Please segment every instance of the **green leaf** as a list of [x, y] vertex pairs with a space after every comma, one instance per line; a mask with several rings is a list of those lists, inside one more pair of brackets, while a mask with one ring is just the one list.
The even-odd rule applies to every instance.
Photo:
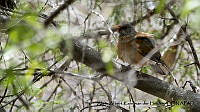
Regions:
[[29, 24], [33, 26], [33, 27], [42, 28], [42, 26], [38, 21], [38, 15], [35, 13], [28, 13], [24, 15], [23, 20], [24, 20]]
[[99, 40], [98, 47], [100, 48], [104, 48], [108, 46], [108, 45], [107, 41], [103, 40]]
[[181, 109], [184, 109], [182, 107], [184, 106], [180, 105], [175, 105], [174, 107], [173, 105], [171, 112], [181, 112]]
[[10, 28], [8, 32], [10, 39], [10, 41], [11, 43], [20, 45], [20, 43], [25, 41], [26, 40], [32, 41], [30, 40], [36, 33], [36, 32], [30, 25], [23, 23], [19, 23], [21, 24], [18, 24]]
[[114, 55], [114, 54], [111, 48], [109, 47], [107, 47], [103, 49], [103, 51], [102, 60], [106, 63], [110, 61], [111, 61], [111, 60]]
[[160, 0], [160, 1], [156, 9], [156, 12], [159, 13], [163, 11], [164, 9], [164, 5], [165, 7], [166, 0]]
[[13, 71], [12, 69], [7, 69], [4, 71], [7, 76], [6, 84], [11, 84], [15, 81], [16, 77], [16, 76]]
[[32, 88], [31, 86], [31, 90], [26, 93], [28, 93], [32, 96], [40, 97], [40, 95], [43, 91], [39, 88], [33, 86]]
[[30, 57], [34, 57], [40, 54], [45, 51], [45, 47], [46, 48], [44, 44], [42, 43], [37, 43], [33, 44], [26, 48], [28, 52]]
[[181, 13], [181, 17], [186, 17], [189, 13], [195, 9], [200, 7], [200, 1], [196, 0], [185, 0], [185, 4]]
[[146, 73], [148, 73], [148, 70], [151, 70], [151, 67], [149, 66], [144, 66], [143, 68], [142, 66], [141, 72]]
[[111, 60], [110, 62], [106, 64], [106, 69], [109, 75], [110, 73], [110, 75], [114, 74], [114, 70]]

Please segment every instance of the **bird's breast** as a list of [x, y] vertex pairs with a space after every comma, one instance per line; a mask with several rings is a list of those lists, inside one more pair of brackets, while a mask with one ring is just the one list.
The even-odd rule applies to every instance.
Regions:
[[118, 56], [121, 60], [130, 64], [137, 64], [143, 57], [144, 56], [140, 55], [141, 54], [137, 52], [136, 47], [136, 43], [135, 45], [134, 41], [125, 43], [118, 42], [117, 48], [118, 46]]

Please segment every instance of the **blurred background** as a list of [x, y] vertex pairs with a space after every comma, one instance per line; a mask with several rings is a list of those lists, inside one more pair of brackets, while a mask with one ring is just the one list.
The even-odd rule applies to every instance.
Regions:
[[[119, 24], [124, 21], [135, 22], [136, 31], [150, 33], [154, 35], [157, 45], [161, 45], [161, 49], [162, 59], [167, 63], [181, 88], [189, 80], [193, 86], [198, 87], [200, 84], [199, 79], [200, 77], [198, 65], [193, 56], [193, 52], [185, 37], [189, 35], [195, 49], [198, 57], [200, 53], [200, 1], [198, 0], [105, 0], [75, 0], [55, 18], [46, 29], [44, 25], [45, 20], [63, 4], [68, 0], [1, 0], [0, 3], [0, 91], [0, 104], [2, 111], [36, 112], [38, 111], [45, 112], [49, 111], [56, 112], [73, 112], [84, 111], [97, 112], [101, 111], [116, 112], [125, 111], [138, 112], [183, 112], [187, 110], [183, 105], [168, 106], [159, 104], [167, 102], [157, 97], [134, 88], [131, 88], [124, 83], [108, 77], [104, 77], [97, 81], [89, 78], [99, 76], [99, 73], [84, 64], [74, 60], [72, 54], [72, 45], [70, 39], [79, 39], [80, 42], [91, 47], [101, 53], [101, 59], [106, 63], [106, 67], [110, 74], [114, 73], [111, 62], [114, 62], [120, 68], [121, 64], [128, 65], [117, 58], [116, 47], [119, 34], [115, 32], [105, 35], [91, 35], [96, 38], [88, 39], [81, 35], [90, 34], [91, 32], [110, 31], [113, 25]], [[153, 72], [151, 66], [147, 65], [139, 69], [143, 72], [175, 85], [171, 76], [161, 76]], [[145, 104], [110, 106], [111, 101], [118, 103], [129, 102], [141, 103], [148, 102], [153, 102], [153, 105]], [[65, 75], [57, 73], [56, 75], [49, 75], [49, 71], [55, 71], [58, 70], [73, 74], [76, 76]], [[66, 41], [67, 53], [63, 53], [59, 43], [64, 40]], [[191, 85], [187, 84], [184, 88], [186, 90], [192, 90]], [[136, 78], [131, 86], [134, 86], [137, 82]], [[186, 31], [181, 30], [184, 27]], [[174, 12], [175, 16], [172, 15]]]

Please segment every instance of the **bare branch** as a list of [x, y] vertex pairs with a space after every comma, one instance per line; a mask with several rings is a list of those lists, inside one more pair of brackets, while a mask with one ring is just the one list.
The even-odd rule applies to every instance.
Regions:
[[57, 17], [58, 14], [65, 9], [71, 4], [76, 1], [74, 0], [68, 0], [63, 3], [65, 4], [62, 4], [59, 8], [54, 11], [56, 12], [54, 12], [46, 19], [44, 23], [45, 27], [46, 27], [52, 22], [55, 17]]
[[[150, 75], [136, 71], [135, 73], [137, 77], [137, 83], [135, 87], [136, 88], [153, 95], [163, 99], [167, 101], [182, 100], [190, 102], [192, 102], [192, 103], [189, 108], [193, 111], [195, 112], [200, 111], [200, 95], [192, 92], [193, 91], [186, 91], [182, 89], [168, 83]], [[83, 63], [97, 71], [102, 73], [119, 81], [123, 81], [123, 79], [119, 76], [122, 75], [124, 76], [122, 77], [126, 77], [131, 74], [126, 73], [118, 75], [108, 75], [105, 67], [106, 67], [104, 62], [101, 59], [101, 55], [95, 50], [87, 46], [86, 45], [86, 49], [82, 50], [83, 46], [79, 41], [75, 40], [73, 40], [73, 45], [74, 49], [73, 52], [73, 56], [75, 60], [80, 62], [82, 57], [81, 58], [83, 52], [85, 52], [84, 60]], [[115, 71], [120, 71], [120, 70], [116, 68], [114, 64], [113, 63]]]
[[[182, 32], [183, 30], [183, 34], [185, 38], [185, 39], [189, 44], [192, 51], [193, 56], [194, 58], [195, 64], [199, 69], [200, 71], [200, 65], [197, 54], [196, 55], [196, 50], [195, 49], [192, 41], [189, 34], [188, 34], [186, 30], [187, 30], [185, 25], [182, 26], [181, 24], [182, 27], [181, 28]], [[178, 16], [177, 17], [175, 13], [168, 5], [167, 8], [169, 12], [171, 15], [172, 16], [173, 16], [176, 22], [180, 24]], [[198, 74], [197, 73], [198, 80], [200, 76], [200, 74]], [[198, 71], [196, 72], [198, 73]]]

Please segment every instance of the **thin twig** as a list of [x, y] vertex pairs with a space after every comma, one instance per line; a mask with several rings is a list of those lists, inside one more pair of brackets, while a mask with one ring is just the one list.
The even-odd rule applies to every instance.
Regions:
[[[49, 102], [53, 95], [56, 94], [57, 90], [61, 83], [62, 82], [60, 78], [59, 81], [59, 82], [56, 86], [53, 91], [47, 99], [46, 102]], [[39, 110], [39, 112], [43, 109], [44, 109], [44, 108], [46, 105], [46, 103], [42, 105], [42, 106]]]
[[190, 81], [186, 81], [182, 87], [184, 89], [187, 83], [189, 83], [191, 88], [192, 88], [193, 92], [196, 93], [197, 93], [197, 87], [193, 85], [194, 84]]
[[83, 91], [83, 87], [82, 82], [81, 80], [79, 86], [80, 84], [80, 90], [82, 97], [81, 99], [82, 101], [83, 108], [85, 108], [85, 100], [84, 102], [85, 97]]
[[131, 90], [130, 92], [128, 85], [127, 87], [127, 90], [131, 99], [131, 100], [133, 104], [133, 106], [134, 112], [136, 111], [136, 107], [135, 102], [133, 98], [133, 95], [131, 94]]
[[8, 85], [7, 85], [2, 97], [1, 96], [0, 105], [2, 103], [7, 93], [8, 89]]
[[[181, 30], [183, 31], [183, 35], [184, 35], [186, 40], [189, 44], [190, 48], [191, 48], [195, 63], [195, 64], [199, 69], [200, 71], [200, 65], [197, 54], [196, 55], [196, 51], [194, 47], [193, 43], [190, 37], [191, 36], [187, 34], [186, 27], [184, 24], [182, 27], [181, 25]], [[180, 24], [178, 17], [178, 15], [177, 17], [175, 13], [170, 7], [169, 5], [167, 8], [169, 12], [171, 15], [172, 16], [173, 16], [176, 22]], [[197, 72], [197, 79], [199, 79], [200, 77], [199, 78], [200, 74], [198, 74], [198, 69]]]

